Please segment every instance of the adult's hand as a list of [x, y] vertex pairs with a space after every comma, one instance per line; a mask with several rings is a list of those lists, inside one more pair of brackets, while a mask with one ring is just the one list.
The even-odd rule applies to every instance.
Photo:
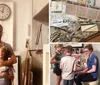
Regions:
[[4, 73], [0, 73], [0, 78], [4, 78], [5, 73], [4, 75]]
[[0, 67], [5, 66], [11, 66], [11, 65], [16, 63], [17, 61], [15, 56], [13, 54], [10, 59], [4, 61], [0, 61]]
[[79, 74], [86, 74], [88, 69], [89, 68], [85, 68], [84, 70], [79, 72]]
[[0, 67], [4, 66], [3, 63], [3, 61], [0, 61]]

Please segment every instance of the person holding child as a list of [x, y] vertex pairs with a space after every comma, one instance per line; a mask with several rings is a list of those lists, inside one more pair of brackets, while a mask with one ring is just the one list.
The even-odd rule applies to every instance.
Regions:
[[[2, 44], [6, 47], [7, 51], [4, 57], [5, 59], [5, 61], [0, 62], [0, 67], [3, 66], [9, 66], [16, 63], [17, 61], [16, 57], [10, 44], [3, 42], [1, 38], [2, 38], [3, 34], [3, 28], [1, 24], [0, 26], [0, 44]], [[9, 60], [7, 59], [10, 58]]]

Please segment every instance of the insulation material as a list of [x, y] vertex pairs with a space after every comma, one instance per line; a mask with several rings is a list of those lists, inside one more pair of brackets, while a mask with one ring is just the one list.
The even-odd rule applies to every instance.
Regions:
[[87, 18], [95, 20], [98, 18], [96, 18], [97, 16], [98, 10], [97, 9], [89, 8], [88, 9], [86, 17]]
[[97, 19], [97, 21], [100, 21], [100, 10], [98, 10]]
[[77, 5], [67, 3], [66, 6], [66, 13], [72, 15], [76, 15]]
[[87, 11], [87, 7], [81, 6], [77, 6], [77, 9], [76, 16], [81, 17], [87, 18], [86, 17]]
[[84, 18], [86, 18], [94, 20], [100, 21], [100, 9], [99, 11], [100, 8], [93, 7], [89, 7], [84, 5], [74, 3], [68, 2], [67, 2], [66, 6], [67, 4], [66, 9], [66, 13], [72, 15]]

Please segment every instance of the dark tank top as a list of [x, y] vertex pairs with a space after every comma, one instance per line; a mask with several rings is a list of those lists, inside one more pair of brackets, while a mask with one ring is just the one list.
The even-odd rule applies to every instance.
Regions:
[[[56, 54], [55, 61], [60, 61], [61, 59], [62, 54], [60, 52], [56, 51], [55, 54]], [[60, 64], [54, 64], [55, 67], [58, 68], [60, 67]]]

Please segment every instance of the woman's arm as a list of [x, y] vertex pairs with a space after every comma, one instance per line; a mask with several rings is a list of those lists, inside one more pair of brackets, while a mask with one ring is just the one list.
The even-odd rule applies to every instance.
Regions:
[[92, 65], [92, 69], [88, 70], [88, 69], [83, 70], [85, 71], [81, 71], [78, 73], [83, 74], [88, 73], [92, 73], [96, 71], [96, 66], [94, 65]]
[[14, 79], [14, 75], [12, 74], [4, 74], [4, 76], [3, 74], [4, 78], [12, 80]]
[[13, 66], [10, 66], [9, 68], [4, 71], [8, 70], [7, 71], [8, 74], [7, 74], [3, 72], [0, 73], [0, 77], [3, 78], [9, 79], [12, 80], [14, 79], [13, 69], [14, 70]]
[[[12, 48], [10, 44], [6, 43], [4, 43], [4, 45], [7, 49], [7, 53], [5, 57], [6, 57], [8, 58], [5, 58], [9, 60], [6, 60], [2, 62], [0, 62], [0, 67], [3, 66], [9, 66], [16, 63], [17, 61], [16, 57]], [[10, 59], [8, 59], [9, 57]]]
[[0, 66], [9, 66], [16, 63], [17, 61], [16, 56], [13, 54], [10, 58], [10, 59], [0, 62]]
[[79, 74], [85, 74], [87, 72], [88, 68], [86, 68], [82, 71], [79, 71]]
[[60, 63], [60, 61], [56, 61], [54, 60], [56, 56], [56, 54], [53, 54], [50, 61], [51, 64]]
[[0, 78], [4, 78], [12, 80], [13, 78], [14, 80], [14, 76], [12, 72], [12, 74], [8, 74], [0, 73]]
[[92, 69], [89, 70], [85, 73], [92, 73], [96, 71], [96, 66], [94, 65], [92, 65]]

